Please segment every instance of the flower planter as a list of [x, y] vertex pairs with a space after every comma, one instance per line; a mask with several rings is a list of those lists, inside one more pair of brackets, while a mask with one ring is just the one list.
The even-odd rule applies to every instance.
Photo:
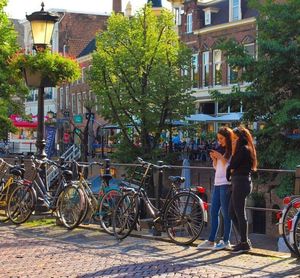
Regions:
[[25, 68], [24, 71], [23, 70], [25, 80], [28, 87], [38, 88], [41, 87], [55, 87], [56, 85], [47, 78], [42, 78], [42, 73], [38, 71], [34, 72], [27, 68]]

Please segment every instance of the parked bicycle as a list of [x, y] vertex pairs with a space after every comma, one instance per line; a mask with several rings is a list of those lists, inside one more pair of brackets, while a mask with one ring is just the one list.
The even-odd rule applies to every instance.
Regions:
[[[8, 163], [2, 159], [0, 159], [0, 222], [4, 222], [8, 220], [9, 218], [7, 214], [7, 206], [9, 198], [11, 194], [15, 187], [24, 182], [23, 177], [25, 170], [21, 160], [21, 165], [12, 165]], [[6, 174], [7, 175], [7, 179], [5, 181], [5, 179]]]
[[296, 198], [293, 203], [293, 207], [298, 210], [297, 211], [296, 215], [293, 217], [290, 232], [290, 243], [293, 248], [295, 254], [300, 258], [300, 198]]
[[72, 210], [72, 204], [78, 200], [72, 200], [72, 195], [66, 190], [62, 196], [60, 203], [59, 212], [63, 225], [68, 228], [74, 227], [75, 223], [70, 224], [70, 220], [75, 215], [78, 220], [78, 212], [82, 215], [77, 225], [84, 221], [88, 224], [92, 221], [98, 222], [107, 233], [112, 234], [112, 212], [115, 205], [115, 197], [121, 194], [119, 187], [109, 184], [112, 177], [110, 173], [110, 164], [108, 158], [105, 162], [105, 173], [101, 177], [103, 181], [97, 194], [97, 195], [94, 194], [89, 183], [84, 176], [84, 169], [97, 165], [103, 168], [103, 163], [95, 162], [86, 164], [73, 161], [76, 167], [79, 176], [79, 180], [74, 182], [73, 185], [80, 189], [83, 192], [84, 198], [82, 205], [82, 211], [80, 212]]
[[[55, 212], [58, 206], [61, 193], [67, 188], [69, 191], [71, 187], [77, 196], [83, 198], [83, 193], [75, 187], [74, 187], [70, 181], [72, 177], [72, 172], [66, 169], [64, 164], [60, 165], [57, 163], [48, 159], [39, 160], [32, 157], [32, 165], [33, 177], [31, 182], [24, 183], [20, 184], [14, 189], [9, 198], [7, 208], [8, 216], [13, 223], [18, 224], [24, 223], [36, 209], [38, 205], [39, 200], [46, 209]], [[55, 166], [60, 169], [60, 173], [56, 188], [54, 191], [50, 191], [50, 185], [46, 184], [45, 177], [42, 175], [45, 171], [46, 164]], [[62, 157], [61, 160], [63, 162]]]
[[293, 226], [293, 220], [297, 214], [300, 210], [300, 205], [298, 205], [300, 202], [300, 197], [296, 196], [289, 196], [284, 198], [283, 203], [284, 203], [284, 207], [280, 213], [279, 211], [278, 217], [279, 221], [278, 226], [279, 230], [279, 234], [283, 237], [284, 241], [289, 249], [292, 253], [297, 254], [297, 250], [295, 250], [293, 241], [294, 243]]
[[204, 203], [191, 189], [187, 190], [180, 189], [180, 185], [186, 180], [182, 177], [178, 176], [170, 176], [171, 185], [161, 209], [153, 205], [144, 189], [146, 179], [151, 168], [163, 169], [170, 168], [166, 165], [160, 166], [147, 162], [138, 157], [138, 161], [145, 169], [142, 179], [137, 189], [133, 188], [121, 197], [116, 205], [113, 216], [113, 229], [115, 237], [120, 240], [126, 238], [136, 226], [138, 221], [141, 209], [141, 200], [143, 200], [148, 213], [151, 215], [153, 224], [156, 229], [160, 231], [166, 231], [169, 237], [174, 243], [187, 245], [196, 240], [199, 236], [207, 219], [207, 212]]

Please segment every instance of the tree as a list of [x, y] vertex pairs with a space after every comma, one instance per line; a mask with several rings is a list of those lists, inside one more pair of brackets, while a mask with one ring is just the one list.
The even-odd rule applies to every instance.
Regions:
[[[151, 6], [145, 5], [134, 17], [128, 18], [118, 14], [114, 14], [109, 18], [107, 30], [97, 36], [97, 49], [93, 56], [93, 65], [90, 75], [90, 81], [92, 89], [99, 97], [99, 102], [102, 107], [100, 113], [110, 122], [118, 125], [121, 130], [122, 137], [128, 148], [135, 149], [134, 140], [128, 127], [132, 127], [141, 139], [143, 153], [150, 153], [157, 146], [161, 132], [171, 120], [178, 119], [187, 114], [193, 105], [193, 99], [190, 92], [191, 80], [189, 75], [182, 75], [181, 73], [190, 69], [191, 65], [191, 51], [181, 44], [174, 29], [173, 14], [165, 10], [157, 17], [152, 13]], [[151, 134], [152, 141], [148, 140]]]
[[[245, 91], [241, 91], [240, 87], [235, 87], [232, 93], [227, 97], [217, 92], [212, 93], [213, 97], [221, 101], [231, 102], [237, 100], [242, 100], [245, 112], [244, 120], [254, 122], [264, 122], [264, 128], [256, 132], [260, 167], [294, 169], [300, 162], [300, 140], [288, 135], [300, 129], [300, 50], [299, 46], [300, 40], [300, 0], [287, 0], [280, 3], [270, 0], [264, 1], [252, 0], [249, 4], [260, 12], [257, 20], [258, 32], [257, 42], [258, 48], [257, 60], [245, 54], [243, 46], [232, 40], [220, 42], [220, 48], [226, 53], [229, 64], [240, 69], [241, 74], [240, 81], [252, 82]], [[281, 190], [281, 195], [290, 193], [293, 187], [293, 181], [289, 181], [289, 186]]]
[[18, 50], [17, 39], [16, 41], [17, 36], [12, 23], [8, 18], [4, 11], [4, 7], [8, 4], [6, 0], [0, 0], [0, 38], [1, 36], [0, 45], [0, 109], [1, 123], [0, 125], [2, 130], [1, 134], [0, 139], [4, 139], [8, 136], [3, 131], [3, 130], [12, 132], [14, 130], [10, 122], [6, 120], [9, 114], [13, 112], [17, 112], [17, 113], [22, 111], [22, 103], [26, 95], [27, 89], [25, 86], [24, 81], [16, 77], [16, 73], [14, 69], [10, 67], [10, 59], [14, 53]]

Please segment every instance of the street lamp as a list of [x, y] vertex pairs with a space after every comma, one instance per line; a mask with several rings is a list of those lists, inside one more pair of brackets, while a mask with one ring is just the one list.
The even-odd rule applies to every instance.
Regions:
[[[54, 24], [58, 21], [59, 17], [57, 14], [50, 13], [44, 11], [44, 4], [42, 1], [41, 6], [41, 11], [35, 12], [30, 15], [26, 16], [27, 20], [30, 22], [31, 26], [33, 41], [33, 48], [37, 51], [44, 51], [51, 43], [51, 39], [54, 27]], [[38, 117], [37, 138], [36, 142], [37, 150], [37, 156], [41, 159], [46, 157], [45, 149], [44, 130], [44, 86], [41, 81], [41, 84], [38, 90]]]

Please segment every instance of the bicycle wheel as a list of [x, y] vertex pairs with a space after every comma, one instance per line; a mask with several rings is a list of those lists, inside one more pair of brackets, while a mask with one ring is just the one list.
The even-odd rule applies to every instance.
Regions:
[[138, 195], [130, 193], [126, 193], [117, 203], [113, 214], [113, 231], [116, 238], [120, 240], [126, 238], [131, 232], [134, 228], [137, 222], [139, 214], [139, 200]]
[[195, 194], [187, 192], [180, 192], [173, 197], [168, 204], [164, 214], [164, 222], [167, 233], [169, 237], [174, 243], [184, 245], [190, 244], [198, 238], [203, 228], [204, 222], [204, 211], [201, 205], [201, 201]]
[[9, 198], [7, 206], [7, 210], [8, 216], [11, 221], [16, 224], [21, 224], [25, 222], [29, 218], [33, 211], [35, 207], [36, 201], [36, 196], [31, 186], [20, 184], [13, 190]]
[[120, 191], [113, 189], [105, 193], [101, 200], [99, 207], [99, 212], [100, 224], [103, 229], [108, 233], [112, 235], [114, 234], [112, 224], [113, 212], [120, 197], [122, 196]]
[[63, 191], [61, 194], [60, 200], [59, 201], [58, 214], [62, 223], [65, 227], [69, 229], [73, 229], [79, 225], [83, 215], [85, 206], [86, 206], [86, 202], [83, 191], [79, 188], [73, 185], [68, 185]]
[[283, 211], [282, 218], [282, 223], [278, 224], [281, 225], [282, 236], [285, 242], [285, 243], [291, 252], [295, 253], [295, 251], [292, 245], [291, 245], [289, 237], [290, 237], [290, 227], [291, 229], [289, 222], [291, 222], [295, 215], [297, 214], [298, 210], [297, 208], [294, 208], [293, 204], [296, 199], [291, 202], [288, 205]]
[[0, 222], [4, 222], [8, 220], [9, 218], [7, 214], [7, 204], [8, 196], [7, 194], [8, 190], [7, 188], [5, 189], [1, 189], [0, 196]]
[[293, 233], [294, 245], [293, 243], [294, 250], [298, 256], [299, 258], [300, 256], [300, 211], [299, 211], [296, 217], [297, 217], [295, 223]]

